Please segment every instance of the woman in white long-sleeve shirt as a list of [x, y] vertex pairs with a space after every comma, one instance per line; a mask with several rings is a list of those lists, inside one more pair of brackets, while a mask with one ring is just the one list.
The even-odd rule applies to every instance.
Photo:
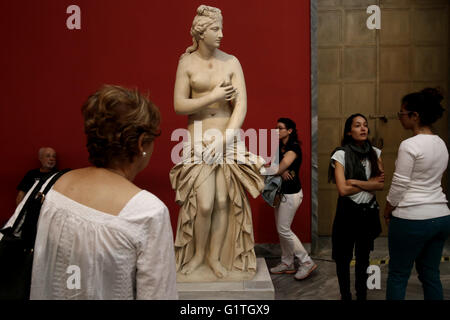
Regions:
[[160, 115], [157, 108], [137, 91], [133, 91], [117, 86], [105, 86], [89, 98], [82, 108], [90, 162], [94, 166], [71, 171], [62, 176], [48, 193], [42, 207], [38, 225], [32, 274], [30, 299], [177, 299], [175, 261], [172, 231], [167, 207], [155, 196], [148, 191], [142, 190], [132, 183], [136, 175], [147, 166], [153, 150], [154, 140], [159, 134]]
[[390, 256], [389, 271], [386, 296], [388, 300], [397, 300], [404, 299], [408, 281], [414, 262], [423, 287], [425, 299], [438, 300], [443, 300], [442, 286], [440, 279], [439, 266], [444, 244], [450, 233], [450, 213], [445, 195], [442, 190], [441, 183], [442, 176], [447, 167], [448, 159], [448, 151], [445, 143], [439, 136], [432, 134], [431, 125], [441, 117], [444, 111], [440, 104], [443, 98], [439, 91], [435, 89], [427, 88], [422, 91], [406, 95], [402, 100], [401, 110], [398, 114], [399, 120], [404, 128], [413, 132], [413, 137], [405, 140], [400, 144], [396, 166], [390, 190], [388, 196], [384, 216], [389, 226], [389, 252]]

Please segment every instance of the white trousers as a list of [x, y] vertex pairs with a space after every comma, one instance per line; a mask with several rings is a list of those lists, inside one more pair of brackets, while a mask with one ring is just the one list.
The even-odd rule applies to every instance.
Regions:
[[291, 227], [292, 222], [297, 210], [302, 202], [303, 196], [302, 189], [297, 194], [285, 194], [278, 208], [275, 208], [275, 215], [277, 231], [279, 236], [282, 254], [281, 261], [290, 266], [294, 261], [294, 257], [297, 257], [301, 264], [312, 260], [311, 259], [297, 236], [292, 232]]

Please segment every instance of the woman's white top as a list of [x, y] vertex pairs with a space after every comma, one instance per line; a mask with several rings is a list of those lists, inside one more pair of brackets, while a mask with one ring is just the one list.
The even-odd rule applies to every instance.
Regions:
[[393, 216], [404, 219], [419, 220], [441, 217], [450, 214], [447, 204], [447, 200], [445, 195], [442, 190], [441, 184], [442, 176], [447, 167], [449, 156], [446, 145], [442, 139], [436, 135], [424, 134], [419, 134], [401, 142], [395, 166], [395, 170], [387, 200], [392, 205], [397, 207], [393, 212]]
[[[350, 199], [359, 204], [366, 203], [370, 202], [374, 196], [374, 194], [366, 191], [362, 191], [355, 194], [348, 196]], [[331, 159], [339, 162], [343, 166], [345, 171], [345, 150], [338, 150], [332, 155]], [[362, 164], [365, 169], [367, 179], [369, 179], [371, 175], [371, 165], [369, 159], [363, 159]], [[381, 150], [375, 147], [372, 148], [375, 150], [378, 159], [381, 155]], [[332, 162], [332, 167], [335, 168], [334, 162]]]
[[[56, 191], [51, 189], [46, 196], [40, 215], [34, 253], [30, 299], [177, 299], [176, 270], [172, 231], [168, 209], [157, 197], [145, 190], [140, 191], [129, 201], [117, 216], [104, 213], [78, 203]], [[12, 225], [26, 200], [27, 194], [6, 226]]]

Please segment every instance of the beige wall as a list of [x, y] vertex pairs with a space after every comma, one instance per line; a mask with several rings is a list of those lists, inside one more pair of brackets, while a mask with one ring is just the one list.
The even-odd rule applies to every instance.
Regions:
[[[369, 125], [374, 144], [382, 148], [382, 157], [385, 165], [386, 177], [385, 191], [376, 194], [380, 204], [384, 207], [386, 194], [390, 185], [399, 142], [412, 134], [402, 129], [395, 114], [400, 108], [400, 99], [407, 93], [421, 89], [427, 86], [440, 86], [448, 98], [449, 9], [450, 0], [318, 0], [318, 112], [319, 116], [318, 131], [319, 195], [319, 235], [330, 235], [334, 216], [337, 196], [335, 185], [327, 183], [327, 170], [331, 151], [339, 145], [345, 120], [352, 113], [359, 112], [368, 116], [385, 115], [388, 120], [387, 124], [377, 119], [369, 119]], [[371, 4], [378, 4], [381, 9], [381, 30], [369, 30], [366, 26], [366, 21], [369, 16], [365, 10]], [[447, 112], [435, 126], [437, 133], [447, 141]], [[446, 98], [443, 106], [447, 106]]]

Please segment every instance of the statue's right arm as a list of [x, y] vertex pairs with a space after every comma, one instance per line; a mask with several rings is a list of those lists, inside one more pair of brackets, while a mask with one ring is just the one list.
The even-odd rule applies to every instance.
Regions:
[[198, 98], [191, 98], [191, 90], [188, 71], [187, 64], [187, 58], [184, 58], [179, 61], [176, 77], [174, 92], [174, 106], [176, 114], [186, 115], [193, 114], [201, 110], [205, 107], [215, 102], [218, 99], [213, 95], [211, 93]]
[[220, 101], [225, 101], [226, 95], [231, 95], [234, 90], [231, 85], [222, 87], [220, 83], [210, 92], [200, 97], [194, 98], [191, 97], [191, 89], [188, 70], [187, 66], [189, 62], [189, 58], [183, 58], [179, 61], [176, 77], [174, 93], [174, 106], [176, 114], [186, 115], [193, 114], [214, 103]]

